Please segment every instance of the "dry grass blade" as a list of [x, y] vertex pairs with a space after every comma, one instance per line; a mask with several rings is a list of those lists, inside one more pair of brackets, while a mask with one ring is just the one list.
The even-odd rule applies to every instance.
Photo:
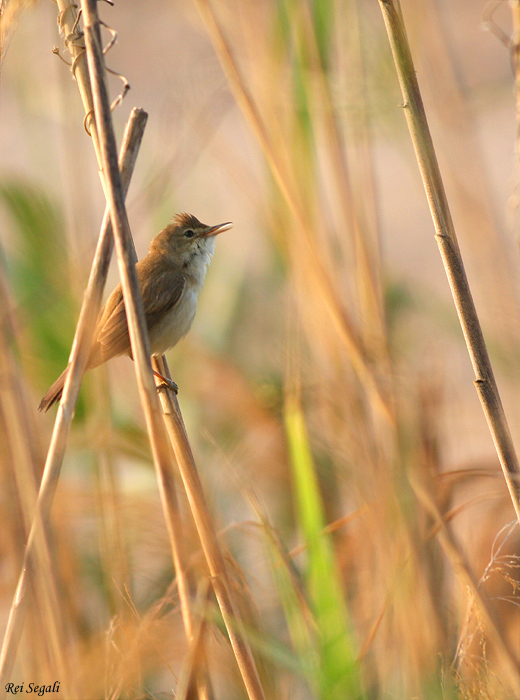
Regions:
[[210, 594], [209, 582], [205, 579], [201, 584], [195, 604], [198, 619], [194, 631], [189, 653], [185, 659], [178, 686], [176, 690], [176, 699], [181, 700], [188, 700], [192, 697], [201, 700], [205, 700], [213, 696], [209, 687], [209, 679], [206, 673], [200, 673], [204, 657], [204, 640], [207, 623], [207, 616], [208, 598]]
[[499, 650], [502, 665], [512, 688], [517, 688], [520, 681], [520, 666], [519, 661], [512, 650], [502, 629], [501, 622], [485, 595], [480, 589], [476, 577], [465, 560], [452, 534], [448, 524], [441, 514], [427, 490], [415, 481], [411, 484], [419, 501], [425, 509], [434, 519], [439, 529], [437, 536], [441, 545], [453, 568], [462, 583], [467, 589], [477, 604], [485, 624], [486, 631]]
[[[0, 319], [0, 374], [2, 378], [3, 389], [0, 393], [0, 415], [8, 442], [8, 454], [4, 457], [11, 463], [22, 519], [19, 525], [21, 537], [25, 540], [30, 531], [38, 492], [38, 480], [41, 464], [38, 446], [39, 442], [25, 384], [20, 381], [20, 368], [15, 357], [15, 330], [11, 304], [2, 271], [0, 275], [0, 307], [2, 311]], [[45, 634], [57, 673], [64, 679], [68, 678], [67, 670], [69, 659], [63, 654], [67, 644], [66, 630], [59, 601], [59, 585], [52, 562], [47, 524], [40, 532], [36, 540], [35, 554], [39, 570], [48, 572], [48, 576], [32, 577], [32, 592], [39, 605], [46, 629]], [[4, 646], [0, 663], [4, 668], [4, 651], [8, 659], [6, 669], [12, 665], [23, 625], [14, 625], [14, 637], [10, 650]], [[18, 605], [12, 607], [9, 625], [18, 616], [22, 620], [27, 601], [17, 595]]]
[[421, 174], [436, 232], [436, 237], [476, 377], [475, 383], [493, 439], [519, 522], [520, 518], [520, 468], [499, 394], [477, 313], [474, 304], [458, 244], [424, 109], [399, 3], [391, 0], [380, 0], [381, 7], [404, 100], [405, 113]]
[[310, 288], [315, 288], [322, 300], [332, 323], [348, 352], [354, 368], [380, 412], [391, 425], [395, 425], [395, 409], [392, 398], [379, 381], [351, 316], [341, 303], [322, 263], [320, 255], [312, 235], [311, 223], [305, 212], [295, 186], [294, 179], [284, 162], [280, 154], [274, 146], [256, 104], [243, 79], [230, 47], [218, 22], [213, 8], [208, 0], [196, 0], [197, 6], [214, 44], [216, 51], [233, 93], [262, 149], [277, 184], [302, 234], [303, 245], [300, 252]]

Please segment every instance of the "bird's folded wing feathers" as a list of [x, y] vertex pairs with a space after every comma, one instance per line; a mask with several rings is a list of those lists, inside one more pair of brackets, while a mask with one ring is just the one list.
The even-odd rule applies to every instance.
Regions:
[[145, 313], [148, 330], [151, 332], [156, 324], [164, 319], [164, 315], [173, 310], [180, 300], [185, 284], [185, 277], [181, 274], [172, 274], [172, 270], [168, 269], [153, 276], [148, 276], [142, 289], [143, 295], [143, 299], [146, 299], [145, 308]]
[[[96, 341], [92, 350], [90, 366], [95, 366], [113, 357], [124, 354], [130, 354], [130, 343], [124, 302], [120, 284], [111, 295], [107, 301], [96, 330]], [[179, 301], [184, 287], [184, 278], [179, 275], [172, 276], [168, 270], [150, 277], [139, 279], [145, 308], [145, 315], [148, 331], [152, 331], [155, 324], [159, 322]], [[165, 296], [165, 277], [167, 277], [166, 285], [171, 280], [171, 286], [167, 288], [169, 293]]]

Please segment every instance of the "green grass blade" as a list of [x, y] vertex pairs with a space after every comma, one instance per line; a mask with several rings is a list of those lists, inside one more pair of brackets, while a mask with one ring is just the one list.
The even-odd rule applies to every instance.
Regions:
[[349, 700], [362, 697], [362, 693], [356, 660], [356, 647], [346, 605], [344, 600], [340, 575], [334, 553], [330, 536], [324, 534], [325, 516], [307, 433], [304, 417], [300, 407], [294, 398], [288, 398], [285, 408], [285, 421], [295, 493], [297, 521], [302, 531], [307, 551], [307, 568], [305, 576], [310, 600], [314, 611], [318, 630], [318, 644], [320, 663], [318, 678], [319, 695], [322, 700]]

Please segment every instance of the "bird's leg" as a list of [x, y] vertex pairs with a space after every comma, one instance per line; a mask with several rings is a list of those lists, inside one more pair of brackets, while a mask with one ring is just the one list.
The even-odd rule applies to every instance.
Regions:
[[159, 390], [162, 388], [168, 388], [172, 390], [176, 395], [178, 392], [178, 387], [176, 383], [172, 380], [163, 376], [158, 372], [152, 369], [154, 375], [163, 381], [161, 384], [157, 385], [157, 389]]

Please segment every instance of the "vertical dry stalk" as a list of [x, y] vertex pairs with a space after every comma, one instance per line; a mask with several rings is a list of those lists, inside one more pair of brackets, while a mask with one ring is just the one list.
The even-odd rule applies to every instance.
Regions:
[[381, 7], [404, 100], [404, 109], [435, 228], [436, 237], [473, 367], [476, 377], [475, 384], [494, 442], [517, 516], [520, 523], [520, 468], [501, 401], [478, 317], [474, 304], [459, 248], [430, 133], [398, 0], [380, 0]]
[[[466, 266], [479, 280], [479, 287], [475, 291], [477, 307], [480, 299], [486, 299], [487, 312], [485, 321], [496, 340], [515, 352], [520, 336], [520, 313], [514, 257], [509, 255], [501, 236], [495, 215], [492, 194], [488, 185], [481, 149], [479, 145], [473, 111], [468, 100], [450, 49], [449, 25], [443, 21], [444, 10], [440, 3], [429, 0], [419, 0], [406, 5], [410, 18], [410, 27], [421, 33], [415, 63], [421, 78], [424, 99], [431, 104], [429, 118], [443, 125], [440, 148], [449, 155], [443, 166], [443, 176], [446, 189], [451, 192], [453, 213], [458, 221], [458, 233], [462, 242], [463, 236], [470, 237], [471, 246], [465, 248]], [[487, 2], [491, 15], [496, 2]], [[490, 311], [500, 308], [500, 314]], [[490, 24], [490, 32], [497, 27]]]

